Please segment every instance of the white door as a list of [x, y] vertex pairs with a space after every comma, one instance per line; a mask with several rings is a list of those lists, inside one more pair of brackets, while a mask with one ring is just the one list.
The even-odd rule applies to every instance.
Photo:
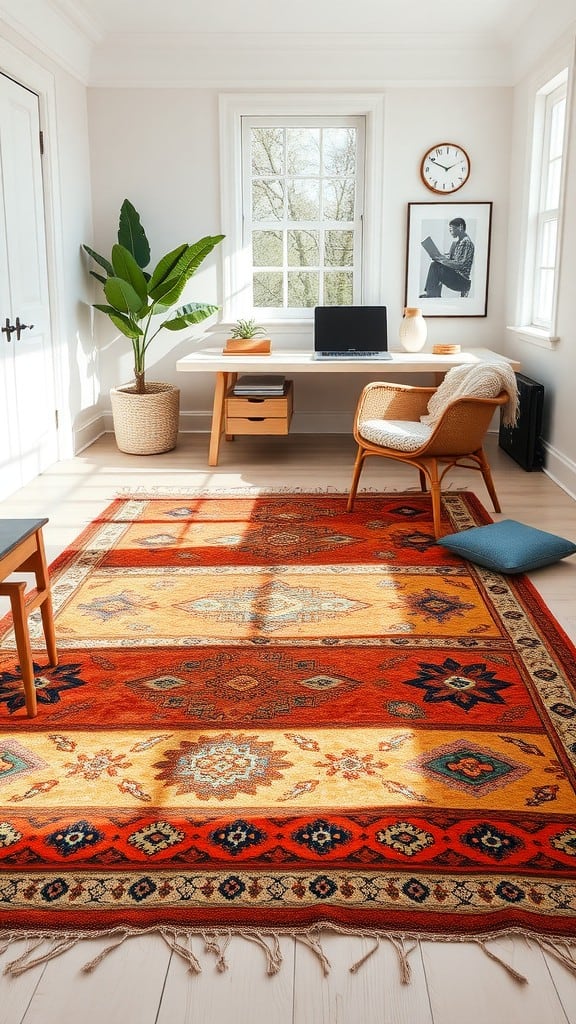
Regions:
[[50, 328], [49, 301], [40, 142], [40, 128], [38, 96], [0, 73], [0, 500], [12, 493], [57, 460], [57, 433], [53, 358]]

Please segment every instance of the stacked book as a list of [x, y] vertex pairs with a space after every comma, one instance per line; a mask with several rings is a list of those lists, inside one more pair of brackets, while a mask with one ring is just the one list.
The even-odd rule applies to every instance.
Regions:
[[286, 385], [286, 381], [284, 375], [262, 375], [243, 375], [238, 378], [233, 388], [233, 392], [234, 396], [247, 397], [275, 397], [284, 395]]

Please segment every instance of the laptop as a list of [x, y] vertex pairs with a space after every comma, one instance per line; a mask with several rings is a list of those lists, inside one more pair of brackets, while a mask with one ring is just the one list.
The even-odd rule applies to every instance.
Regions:
[[316, 306], [314, 312], [314, 358], [326, 360], [381, 360], [392, 359], [392, 355], [388, 351], [387, 328], [387, 311], [385, 306], [366, 306]]

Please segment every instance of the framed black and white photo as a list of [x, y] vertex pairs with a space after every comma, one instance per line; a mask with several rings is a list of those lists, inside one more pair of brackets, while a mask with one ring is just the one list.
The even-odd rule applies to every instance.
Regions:
[[407, 254], [406, 273], [405, 306], [420, 307], [425, 317], [486, 316], [488, 285], [492, 202], [454, 202], [438, 203], [408, 203]]

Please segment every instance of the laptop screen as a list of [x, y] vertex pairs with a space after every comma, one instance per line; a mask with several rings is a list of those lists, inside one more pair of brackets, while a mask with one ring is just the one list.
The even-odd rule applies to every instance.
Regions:
[[314, 352], [319, 353], [350, 353], [357, 356], [363, 353], [387, 352], [387, 311], [385, 306], [317, 306], [314, 311]]

